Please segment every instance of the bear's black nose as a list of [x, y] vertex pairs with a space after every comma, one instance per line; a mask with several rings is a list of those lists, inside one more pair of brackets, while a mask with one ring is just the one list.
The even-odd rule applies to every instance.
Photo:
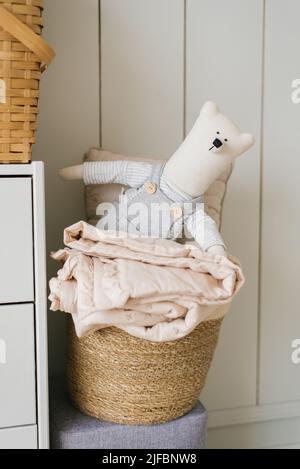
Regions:
[[223, 144], [223, 143], [220, 139], [216, 138], [213, 142], [213, 144], [216, 148], [220, 148]]

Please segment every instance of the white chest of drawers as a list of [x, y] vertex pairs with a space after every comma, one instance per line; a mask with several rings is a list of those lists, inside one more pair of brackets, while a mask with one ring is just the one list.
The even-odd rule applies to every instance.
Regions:
[[0, 341], [0, 449], [33, 449], [37, 448], [44, 449], [49, 447], [48, 415], [48, 377], [47, 354], [47, 314], [46, 291], [44, 197], [44, 170], [43, 163], [36, 162], [26, 165], [0, 165]]

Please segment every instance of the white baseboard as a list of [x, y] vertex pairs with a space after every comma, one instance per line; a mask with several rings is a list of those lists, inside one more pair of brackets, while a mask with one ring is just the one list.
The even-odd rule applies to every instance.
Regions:
[[240, 425], [232, 425], [221, 427], [208, 428], [208, 448], [211, 449], [300, 449], [299, 439], [300, 433], [300, 418], [299, 418], [282, 419], [248, 423]]
[[209, 417], [208, 428], [215, 428], [246, 424], [293, 418], [300, 417], [300, 401], [296, 401], [294, 402], [280, 403], [250, 407], [237, 408], [213, 411], [209, 411]]
[[269, 449], [277, 449], [281, 450], [286, 449], [300, 449], [300, 441], [299, 443], [290, 445], [280, 446], [274, 446]]

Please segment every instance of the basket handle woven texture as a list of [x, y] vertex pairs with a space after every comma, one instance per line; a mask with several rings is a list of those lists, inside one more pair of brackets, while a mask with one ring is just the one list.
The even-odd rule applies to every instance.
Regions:
[[21, 42], [35, 54], [44, 64], [41, 71], [44, 71], [51, 62], [55, 55], [54, 51], [43, 38], [38, 35], [6, 9], [0, 5], [0, 25], [3, 29], [14, 37]]

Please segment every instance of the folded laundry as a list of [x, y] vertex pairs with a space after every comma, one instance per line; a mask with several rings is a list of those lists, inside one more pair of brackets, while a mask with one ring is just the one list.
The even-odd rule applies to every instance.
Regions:
[[203, 252], [194, 245], [181, 245], [173, 241], [156, 238], [140, 237], [123, 233], [100, 230], [84, 222], [79, 222], [65, 230], [64, 237], [66, 248], [52, 254], [53, 259], [63, 262], [63, 266], [58, 272], [57, 276], [50, 281], [50, 291], [51, 309], [55, 311], [60, 310], [72, 314], [77, 334], [80, 337], [99, 329], [115, 326], [134, 336], [156, 342], [170, 341], [185, 337], [202, 322], [221, 318], [226, 314], [233, 298], [243, 285], [244, 277], [238, 261], [231, 257], [213, 256]]

